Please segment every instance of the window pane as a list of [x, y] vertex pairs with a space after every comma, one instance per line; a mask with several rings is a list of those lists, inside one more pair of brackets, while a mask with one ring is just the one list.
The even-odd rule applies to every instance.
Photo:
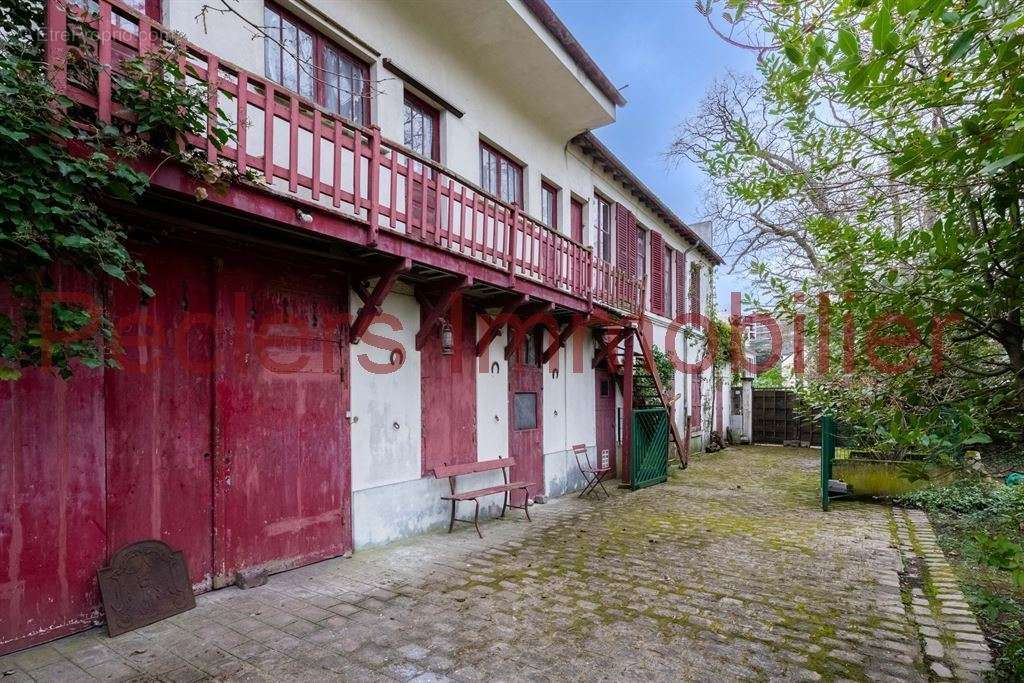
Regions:
[[266, 77], [276, 82], [281, 82], [280, 59], [281, 55], [279, 43], [280, 37], [280, 16], [268, 8], [265, 12], [264, 22], [266, 26], [265, 43], [265, 73]]
[[297, 90], [297, 63], [296, 59], [297, 41], [297, 30], [295, 25], [283, 19], [282, 30], [282, 49], [283, 53], [282, 76], [281, 84], [292, 90]]
[[435, 129], [437, 119], [430, 112], [422, 112], [421, 119], [423, 143], [423, 151], [420, 153], [429, 158], [435, 158], [434, 152], [437, 133]]
[[494, 194], [498, 194], [497, 181], [497, 160], [494, 154], [485, 148], [481, 148], [481, 186], [487, 192]]
[[515, 421], [514, 428], [518, 430], [533, 429], [537, 428], [537, 393], [516, 393], [514, 397], [514, 415]]
[[364, 94], [366, 85], [363, 78], [362, 69], [355, 65], [350, 63], [352, 99], [352, 113], [351, 118], [355, 121], [361, 124], [365, 124], [364, 109]]
[[338, 114], [339, 112], [339, 105], [338, 72], [339, 67], [337, 54], [334, 50], [328, 49], [325, 52], [324, 62], [325, 100], [324, 104], [329, 111]]
[[307, 97], [313, 98], [313, 39], [311, 34], [300, 30], [298, 36], [299, 41], [298, 46], [299, 68], [299, 93]]
[[549, 227], [556, 228], [557, 219], [556, 212], [557, 193], [551, 187], [542, 186], [542, 221]]
[[338, 55], [338, 82], [340, 103], [338, 111], [341, 116], [351, 119], [353, 118], [352, 111], [353, 92], [351, 66], [344, 58]]

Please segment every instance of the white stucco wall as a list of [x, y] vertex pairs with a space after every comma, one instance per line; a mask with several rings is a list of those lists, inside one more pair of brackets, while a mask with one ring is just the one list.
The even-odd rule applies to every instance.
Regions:
[[[420, 478], [421, 466], [421, 377], [420, 354], [415, 348], [415, 335], [418, 329], [419, 305], [410, 294], [394, 292], [384, 300], [382, 321], [372, 323], [362, 342], [350, 346], [351, 364], [351, 394], [352, 486], [354, 491]], [[405, 356], [404, 363], [397, 369], [373, 368], [370, 363], [388, 366], [391, 354], [386, 342], [373, 340], [375, 336], [399, 343]], [[363, 302], [353, 293], [350, 304], [352, 311], [358, 311]]]
[[[485, 460], [508, 456], [509, 451], [508, 396], [508, 363], [504, 357], [504, 347], [507, 340], [505, 331], [502, 335], [494, 338], [485, 353], [477, 359], [477, 431], [478, 459]], [[485, 333], [487, 327], [484, 321], [478, 317], [477, 326], [477, 340]]]

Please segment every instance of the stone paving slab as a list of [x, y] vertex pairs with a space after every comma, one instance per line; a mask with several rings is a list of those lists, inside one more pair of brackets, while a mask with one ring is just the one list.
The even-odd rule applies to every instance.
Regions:
[[[482, 541], [471, 528], [427, 536], [272, 576], [266, 586], [244, 591], [232, 587], [198, 597], [195, 610], [113, 639], [98, 628], [0, 659], [1, 683], [35, 680], [354, 680], [358, 681], [599, 680], [841, 680], [914, 681], [936, 676], [935, 664], [952, 667], [958, 676], [982, 670], [984, 659], [974, 655], [974, 630], [963, 630], [963, 639], [936, 638], [944, 648], [942, 658], [929, 657], [906, 584], [900, 532], [906, 532], [905, 552], [912, 552], [907, 518], [933, 560], [937, 547], [922, 535], [928, 521], [880, 506], [841, 502], [825, 514], [816, 501], [817, 451], [746, 446], [700, 458], [665, 484], [636, 492], [616, 491], [609, 500], [563, 498], [535, 508], [533, 524], [517, 517], [486, 523]], [[965, 618], [953, 612], [939, 625], [931, 602], [920, 614], [942, 637]], [[942, 583], [950, 598], [946, 611], [960, 609], [958, 588]]]

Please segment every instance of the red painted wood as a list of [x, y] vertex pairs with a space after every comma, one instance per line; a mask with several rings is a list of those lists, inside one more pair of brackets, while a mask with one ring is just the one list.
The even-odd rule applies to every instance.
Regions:
[[605, 368], [600, 368], [595, 371], [596, 413], [596, 436], [597, 462], [600, 462], [600, 453], [607, 448], [609, 452], [609, 461], [612, 467], [612, 476], [615, 476], [616, 454], [616, 436], [615, 432], [616, 418], [616, 391], [614, 379], [611, 374]]
[[571, 198], [571, 204], [570, 219], [571, 237], [578, 242], [583, 243], [583, 203], [575, 198]]
[[123, 353], [115, 354], [123, 369], [106, 372], [105, 386], [108, 554], [112, 554], [129, 543], [156, 538], [185, 553], [192, 585], [205, 590], [212, 586], [212, 466], [211, 457], [213, 326], [212, 273], [209, 259], [186, 251], [163, 248], [140, 251], [138, 255], [147, 265], [147, 281], [158, 294], [142, 304], [136, 288], [121, 284], [112, 289], [109, 308]]
[[[538, 328], [528, 335], [528, 341], [535, 346], [534, 362], [528, 363], [524, 353], [514, 353], [509, 361], [509, 411], [508, 415], [509, 433], [509, 456], [515, 458], [516, 464], [511, 470], [511, 478], [516, 481], [525, 481], [531, 484], [528, 488], [529, 498], [544, 493], [543, 441], [543, 369], [540, 363], [541, 351], [541, 332]], [[520, 392], [537, 394], [536, 406], [537, 414], [535, 429], [516, 429], [514, 396]], [[512, 504], [523, 505], [523, 494], [519, 492], [511, 492]]]
[[624, 341], [624, 351], [622, 363], [623, 408], [622, 413], [622, 440], [620, 479], [626, 483], [631, 483], [630, 465], [632, 450], [632, 428], [633, 392], [634, 348], [634, 334], [628, 334]]
[[111, 95], [112, 79], [111, 75], [112, 53], [111, 6], [107, 3], [101, 3], [99, 7], [98, 26], [97, 34], [99, 43], [98, 52], [99, 68], [97, 72], [97, 92], [98, 108], [97, 117], [100, 122], [110, 122], [112, 110]]
[[226, 526], [214, 549], [216, 581], [226, 584], [241, 569], [260, 568], [275, 571], [338, 555], [351, 548], [350, 465], [348, 422], [347, 344], [341, 336], [346, 286], [339, 278], [312, 272], [283, 271], [279, 266], [250, 261], [226, 261], [218, 275], [216, 351], [223, 364], [216, 379], [217, 425], [215, 500]]
[[[27, 369], [20, 380], [0, 382], [0, 524], [0, 655], [88, 627], [98, 613], [99, 598], [95, 571], [104, 561], [106, 550], [104, 502], [105, 492], [103, 426], [103, 372], [78, 366], [71, 380], [63, 380], [51, 369]], [[67, 273], [56, 273], [55, 289], [93, 294], [84, 279]], [[12, 315], [15, 309], [5, 292], [0, 291], [0, 310]]]
[[[446, 319], [452, 323], [456, 341], [454, 354], [446, 356], [441, 353], [440, 329], [436, 327], [425, 339], [421, 354], [421, 442], [422, 473], [425, 474], [444, 463], [449, 465], [494, 459], [497, 454], [483, 452], [478, 459], [476, 432], [476, 318], [471, 308], [456, 301]], [[421, 306], [421, 325], [430, 313]]]
[[651, 230], [650, 236], [651, 240], [650, 265], [650, 303], [652, 312], [661, 315], [665, 314], [665, 297], [664, 264], [665, 251], [662, 237], [660, 233]]
[[685, 284], [686, 276], [686, 251], [679, 251], [675, 260], [675, 304], [677, 316], [686, 312]]
[[[207, 87], [208, 107], [210, 112], [216, 112], [218, 108], [219, 90], [218, 91], [219, 71], [219, 59], [215, 56], [209, 56], [207, 63]], [[212, 132], [216, 118], [210, 115], [207, 119], [207, 139], [205, 144], [207, 151], [207, 161], [212, 164], [216, 163], [218, 152], [217, 148], [212, 141]]]
[[691, 400], [690, 411], [691, 409], [690, 424], [694, 430], [698, 430], [701, 424], [702, 400], [702, 374], [698, 374], [691, 375]]

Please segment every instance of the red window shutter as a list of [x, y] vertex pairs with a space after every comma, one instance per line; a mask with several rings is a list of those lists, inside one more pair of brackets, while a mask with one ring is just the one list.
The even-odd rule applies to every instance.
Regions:
[[615, 208], [616, 246], [616, 256], [615, 265], [619, 268], [628, 271], [631, 252], [635, 252], [635, 240], [629, 240], [629, 226], [630, 222], [629, 217], [630, 213], [626, 207], [620, 203], [616, 203]]
[[657, 314], [664, 314], [665, 303], [664, 290], [664, 257], [665, 253], [662, 236], [653, 230], [650, 235], [651, 243], [650, 289], [651, 293], [651, 310]]
[[637, 277], [637, 224], [635, 215], [620, 203], [616, 203], [615, 211], [616, 231], [616, 266], [627, 272], [633, 277]]
[[692, 376], [691, 383], [691, 412], [690, 423], [692, 428], [699, 428], [701, 423], [702, 397], [702, 375], [699, 373]]
[[685, 290], [686, 264], [685, 252], [681, 251], [677, 253], [675, 261], [675, 303], [677, 314], [684, 313], [686, 308]]
[[695, 314], [700, 314], [701, 310], [701, 296], [700, 273], [700, 268], [699, 264], [694, 264], [691, 268], [691, 290], [690, 294], [691, 308], [691, 312]]

